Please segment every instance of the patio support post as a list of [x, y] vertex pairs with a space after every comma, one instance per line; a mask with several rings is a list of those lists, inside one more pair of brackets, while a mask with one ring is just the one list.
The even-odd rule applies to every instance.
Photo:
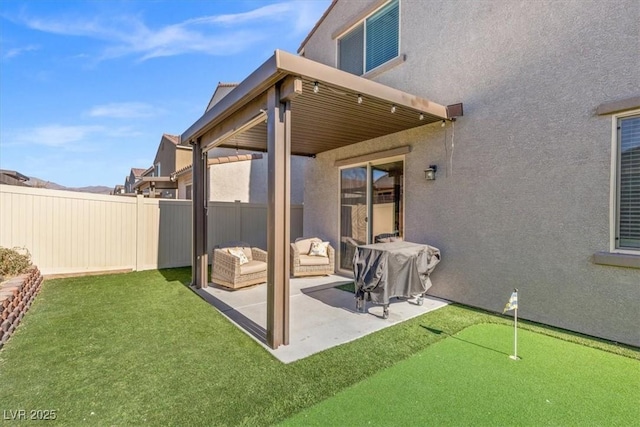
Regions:
[[289, 269], [290, 219], [290, 162], [291, 144], [290, 101], [280, 102], [280, 86], [273, 86], [268, 91], [267, 147], [268, 155], [268, 204], [267, 227], [268, 276], [267, 301], [267, 344], [274, 349], [289, 343]]
[[193, 223], [192, 230], [193, 234], [192, 239], [193, 244], [192, 263], [192, 285], [198, 289], [207, 287], [208, 256], [207, 251], [207, 167], [207, 156], [203, 152], [201, 138], [197, 138], [193, 146], [192, 191], [192, 217]]

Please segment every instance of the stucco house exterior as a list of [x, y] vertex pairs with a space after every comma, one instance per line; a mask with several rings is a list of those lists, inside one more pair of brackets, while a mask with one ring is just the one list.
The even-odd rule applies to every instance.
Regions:
[[[266, 153], [248, 152], [250, 151], [220, 148], [212, 151], [208, 161], [209, 200], [219, 202], [233, 202], [266, 204], [268, 193], [266, 180], [268, 160]], [[292, 163], [293, 184], [291, 198], [293, 204], [304, 204], [304, 183], [305, 169], [308, 159], [304, 157], [293, 157]], [[190, 165], [176, 172], [176, 181], [178, 185], [178, 199], [191, 199], [193, 181], [192, 176], [192, 166]]]
[[148, 176], [142, 176], [138, 183], [133, 186], [138, 192], [151, 191], [155, 197], [166, 198], [177, 198], [177, 183], [172, 177], [176, 171], [188, 166], [191, 162], [191, 147], [187, 145], [180, 145], [180, 141], [178, 136], [163, 133], [152, 166], [152, 173]]
[[[432, 276], [431, 295], [493, 311], [501, 311], [513, 288], [520, 289], [519, 313], [523, 318], [627, 344], [640, 346], [640, 203], [637, 148], [640, 143], [640, 5], [635, 1], [509, 1], [335, 0], [299, 48], [298, 57], [279, 50], [180, 136], [194, 145], [194, 157], [217, 147], [268, 148], [269, 157], [269, 257], [267, 341], [273, 347], [288, 343], [288, 210], [291, 184], [288, 165], [292, 154], [310, 155], [304, 183], [304, 235], [327, 238], [337, 250], [336, 267], [348, 274], [350, 245], [375, 241], [376, 234], [389, 234], [438, 247], [444, 257]], [[206, 213], [194, 203], [193, 285], [206, 286], [206, 244], [201, 237], [206, 229]], [[203, 164], [194, 168], [194, 199], [203, 199]]]
[[[407, 240], [432, 244], [442, 250], [443, 261], [434, 274], [431, 295], [491, 310], [499, 310], [511, 288], [519, 288], [521, 299], [520, 313], [524, 318], [640, 346], [640, 177], [640, 157], [627, 152], [621, 157], [619, 126], [628, 126], [627, 149], [640, 147], [640, 4], [634, 1], [606, 2], [591, 1], [533, 2], [495, 1], [338, 1], [334, 3], [298, 51], [305, 57], [337, 68], [353, 66], [339, 59], [355, 50], [350, 39], [378, 23], [370, 22], [384, 8], [396, 9], [399, 23], [398, 34], [386, 33], [398, 44], [395, 56], [372, 70], [357, 63], [355, 72], [390, 86], [428, 97], [446, 105], [462, 100], [465, 116], [444, 126], [429, 125], [319, 154], [307, 172], [304, 216], [305, 234], [326, 236], [338, 246], [345, 235], [340, 225], [345, 206], [340, 197], [341, 177], [358, 168], [374, 172], [378, 163], [390, 163], [384, 159], [337, 167], [336, 161], [409, 144], [413, 150], [402, 158], [404, 228], [399, 230]], [[436, 180], [426, 182], [423, 170], [437, 164]], [[621, 176], [620, 163], [636, 172]], [[620, 234], [623, 221], [628, 226], [624, 237]], [[619, 196], [623, 182], [628, 195]]]
[[135, 184], [139, 181], [145, 171], [145, 168], [131, 168], [130, 173], [125, 179], [124, 188], [125, 193], [136, 193], [134, 188]]

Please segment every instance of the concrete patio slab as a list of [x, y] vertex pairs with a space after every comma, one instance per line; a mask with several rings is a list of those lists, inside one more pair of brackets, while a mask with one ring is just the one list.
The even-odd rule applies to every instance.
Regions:
[[382, 306], [367, 303], [365, 314], [356, 312], [354, 294], [335, 288], [336, 286], [352, 282], [350, 278], [336, 275], [318, 277], [290, 279], [290, 344], [273, 350], [266, 346], [266, 313], [267, 285], [263, 284], [233, 291], [211, 284], [206, 289], [193, 290], [219, 310], [233, 322], [255, 339], [277, 358], [284, 363], [289, 363], [338, 345], [355, 340], [363, 336], [447, 305], [447, 301], [431, 297], [425, 298], [423, 305], [419, 306], [414, 299], [404, 300], [393, 299], [389, 307], [389, 318], [382, 319]]

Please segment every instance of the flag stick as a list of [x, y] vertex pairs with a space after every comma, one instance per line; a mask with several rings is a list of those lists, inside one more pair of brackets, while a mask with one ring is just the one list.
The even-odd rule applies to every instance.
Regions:
[[515, 288], [504, 309], [503, 312], [504, 313], [513, 309], [514, 311], [514, 354], [508, 357], [514, 360], [518, 360], [517, 351], [517, 322], [518, 300], [518, 289]]
[[514, 355], [510, 357], [514, 360], [518, 360], [517, 353], [517, 308], [515, 308], [514, 313]]

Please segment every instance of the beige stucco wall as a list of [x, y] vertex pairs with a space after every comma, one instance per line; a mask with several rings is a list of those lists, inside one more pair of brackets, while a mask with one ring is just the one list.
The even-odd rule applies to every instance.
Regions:
[[174, 171], [180, 170], [185, 167], [191, 165], [192, 161], [192, 150], [188, 148], [176, 147], [175, 162], [175, 167]]
[[[252, 203], [267, 203], [267, 178], [268, 154], [263, 152], [263, 158], [249, 161], [244, 161], [213, 165], [209, 168], [211, 196], [211, 200], [220, 201], [238, 201]], [[291, 204], [302, 204], [304, 200], [304, 185], [305, 167], [309, 159], [305, 157], [293, 156], [291, 160]], [[236, 151], [232, 149], [215, 149], [212, 156], [226, 156], [235, 155]], [[241, 150], [240, 154], [247, 153]]]
[[176, 156], [176, 148], [174, 144], [163, 136], [160, 143], [155, 157], [153, 163], [154, 167], [157, 163], [161, 164], [160, 176], [169, 176], [173, 172], [175, 172]]
[[[513, 288], [520, 288], [520, 315], [524, 318], [640, 346], [640, 270], [592, 264], [591, 257], [595, 252], [609, 249], [609, 218], [611, 143], [611, 118], [594, 115], [595, 108], [603, 102], [640, 95], [640, 3], [634, 0], [612, 2], [590, 1], [437, 1], [401, 0], [401, 52], [407, 55], [406, 62], [378, 76], [375, 80], [445, 105], [463, 101], [465, 115], [455, 123], [455, 149], [452, 145], [453, 126], [434, 124], [322, 154], [309, 162], [306, 178], [304, 221], [305, 235], [323, 235], [337, 245], [339, 237], [338, 172], [334, 160], [408, 144], [413, 147], [405, 162], [406, 218], [405, 236], [410, 240], [432, 244], [442, 250], [443, 260], [433, 275], [432, 295], [500, 312]], [[335, 66], [335, 41], [329, 35], [369, 2], [339, 1], [305, 48], [305, 57]], [[438, 164], [437, 181], [425, 182], [423, 171], [428, 164]]]
[[[162, 135], [161, 141], [159, 145], [153, 162], [153, 166], [160, 162], [160, 176], [169, 176], [176, 171], [176, 162], [177, 156], [176, 151], [179, 151], [174, 144]], [[172, 189], [168, 190], [164, 189], [158, 191], [163, 198], [176, 198], [176, 190]]]
[[178, 199], [186, 199], [186, 188], [188, 185], [192, 185], [192, 172], [190, 171], [180, 175], [177, 179], [178, 189]]
[[[239, 201], [245, 203], [267, 203], [267, 166], [268, 159], [267, 154], [263, 152], [263, 158], [249, 161], [243, 161], [213, 165], [209, 166], [210, 201], [227, 202]], [[304, 186], [305, 168], [309, 159], [305, 157], [294, 156], [291, 160], [292, 169], [291, 174], [291, 203], [297, 205], [303, 204], [304, 198]], [[189, 171], [178, 178], [178, 198], [183, 200], [186, 196], [186, 186], [192, 183], [192, 175]], [[211, 157], [231, 156], [237, 153], [232, 149], [216, 149], [211, 152]], [[240, 154], [249, 153], [240, 150]]]

